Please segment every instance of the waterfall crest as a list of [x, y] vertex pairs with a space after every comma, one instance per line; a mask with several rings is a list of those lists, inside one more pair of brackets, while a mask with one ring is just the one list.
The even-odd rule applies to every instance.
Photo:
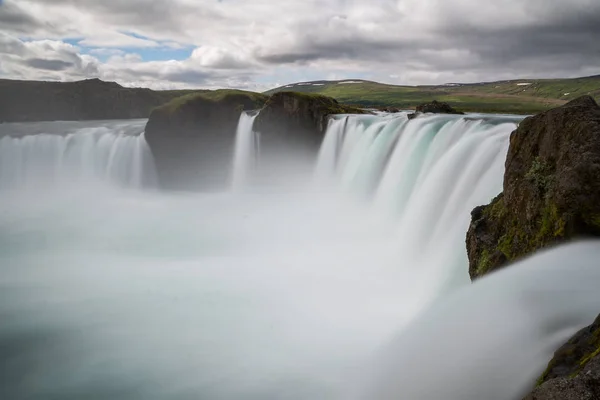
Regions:
[[256, 165], [257, 159], [259, 156], [259, 144], [258, 133], [253, 130], [253, 125], [255, 120], [258, 115], [257, 111], [245, 111], [241, 113], [236, 133], [235, 148], [234, 152], [232, 186], [233, 190], [240, 189], [248, 185], [250, 176]]
[[82, 128], [68, 134], [40, 134], [17, 137], [5, 136], [0, 139], [0, 189], [6, 189], [77, 182], [81, 184], [95, 182], [114, 184], [134, 188], [156, 187], [156, 176], [152, 156], [144, 137], [143, 130], [135, 135], [122, 133], [117, 128], [102, 126], [104, 127]]
[[444, 288], [455, 286], [457, 282], [468, 283], [467, 262], [464, 238], [470, 219], [470, 211], [477, 206], [488, 202], [502, 190], [503, 172], [510, 134], [516, 127], [520, 117], [490, 117], [485, 119], [450, 115], [428, 116], [409, 121], [405, 113], [380, 116], [346, 115], [334, 117], [330, 122], [316, 166], [316, 179], [323, 186], [335, 185], [364, 199], [372, 210], [386, 218], [396, 218], [398, 247], [404, 263], [420, 269], [421, 273], [414, 286], [431, 292], [431, 296], [442, 294]]

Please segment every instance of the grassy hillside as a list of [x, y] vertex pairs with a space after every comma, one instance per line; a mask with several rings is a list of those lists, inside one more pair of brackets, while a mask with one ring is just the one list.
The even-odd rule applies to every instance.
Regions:
[[282, 91], [292, 91], [321, 94], [333, 97], [342, 103], [365, 106], [393, 106], [401, 108], [413, 108], [417, 105], [435, 99], [451, 103], [455, 107], [464, 111], [512, 113], [526, 114], [539, 112], [564, 103], [583, 94], [590, 94], [600, 101], [600, 76], [583, 78], [542, 80], [519, 80], [472, 84], [453, 84], [438, 86], [404, 86], [388, 85], [364, 80], [318, 81], [293, 84], [271, 90], [265, 93], [270, 94]]
[[130, 88], [124, 87], [114, 82], [105, 82], [98, 79], [92, 79], [74, 82], [52, 82], [8, 80], [0, 79], [0, 122], [16, 122], [62, 120], [91, 120], [114, 119], [147, 118], [150, 114], [151, 110], [176, 98], [195, 91], [154, 91], [143, 88]]
[[257, 108], [262, 106], [268, 100], [269, 96], [259, 93], [233, 89], [220, 89], [212, 91], [208, 90], [192, 91], [189, 93], [176, 97], [169, 102], [164, 104], [157, 108], [157, 110], [162, 110], [163, 112], [172, 113], [178, 110], [188, 104], [196, 103], [201, 103], [206, 104], [206, 102], [217, 103], [223, 102], [238, 103], [242, 104], [244, 99], [255, 104]]

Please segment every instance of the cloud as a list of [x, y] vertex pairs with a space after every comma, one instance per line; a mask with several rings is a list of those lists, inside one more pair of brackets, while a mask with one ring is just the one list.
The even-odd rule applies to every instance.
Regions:
[[14, 2], [8, 2], [4, 3], [0, 2], [0, 24], [3, 28], [3, 30], [8, 30], [24, 34], [28, 34], [33, 31], [45, 27], [42, 22], [32, 15], [27, 13], [23, 10]]
[[73, 63], [60, 60], [34, 58], [32, 59], [28, 59], [24, 61], [25, 64], [33, 68], [54, 71], [62, 71], [67, 69], [73, 66]]
[[6, 78], [68, 80], [98, 76], [99, 61], [92, 56], [80, 54], [78, 47], [59, 41], [48, 40], [30, 41], [24, 41], [15, 37], [0, 33], [0, 76]]
[[[51, 75], [63, 80], [74, 79], [90, 73], [125, 84], [141, 84], [154, 87], [217, 86], [268, 87], [276, 84], [336, 76], [344, 79], [357, 77], [401, 84], [423, 84], [495, 80], [522, 77], [565, 77], [600, 73], [600, 23], [600, 3], [596, 0], [499, 0], [484, 3], [474, 0], [292, 0], [282, 2], [255, 0], [251, 2], [202, 0], [103, 0], [6, 0], [0, 7], [0, 21], [4, 32], [21, 43], [0, 41], [0, 48], [12, 48], [4, 52], [0, 73], [6, 77], [31, 77]], [[146, 49], [194, 49], [191, 54], [182, 52], [184, 58], [167, 61], [153, 60]], [[76, 44], [73, 48], [61, 47], [67, 39]], [[52, 41], [54, 48], [44, 50], [44, 41]]]
[[253, 63], [242, 54], [233, 52], [223, 48], [211, 46], [203, 46], [194, 50], [190, 58], [191, 62], [196, 63], [200, 66], [219, 69], [232, 69], [249, 68]]
[[108, 48], [95, 48], [90, 50], [90, 54], [102, 56], [124, 55], [125, 53], [124, 51], [120, 49]]

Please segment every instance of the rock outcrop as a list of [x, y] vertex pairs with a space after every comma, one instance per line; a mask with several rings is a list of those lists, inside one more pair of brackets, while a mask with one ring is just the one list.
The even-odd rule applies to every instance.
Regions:
[[205, 190], [221, 188], [230, 182], [236, 130], [241, 112], [245, 110], [261, 110], [254, 123], [254, 130], [260, 134], [261, 162], [271, 156], [282, 157], [288, 161], [296, 154], [315, 157], [325, 132], [329, 115], [341, 113], [363, 113], [358, 109], [341, 105], [329, 97], [291, 92], [281, 92], [269, 97], [257, 93], [228, 90], [211, 92], [182, 97], [153, 111], [146, 128], [146, 139], [154, 155], [161, 185], [164, 189]]
[[466, 240], [469, 259], [469, 271], [471, 278], [475, 279], [542, 248], [576, 237], [600, 236], [600, 108], [590, 96], [583, 96], [562, 106], [523, 120], [511, 135], [505, 170], [503, 192], [488, 205], [474, 209]]
[[456, 110], [447, 103], [441, 102], [436, 101], [438, 100], [433, 100], [432, 102], [423, 104], [417, 106], [415, 112], [408, 115], [408, 119], [414, 119], [419, 115], [424, 113], [447, 114], [457, 114], [461, 115], [465, 113]]
[[304, 148], [314, 153], [320, 145], [327, 127], [328, 116], [333, 114], [354, 113], [365, 113], [360, 109], [342, 105], [333, 98], [321, 95], [292, 92], [278, 92], [270, 97], [255, 121], [255, 130], [261, 134], [261, 145], [270, 148], [285, 147], [299, 149]]
[[153, 91], [149, 89], [137, 88], [126, 88], [114, 82], [105, 82], [98, 79], [91, 79], [77, 82], [50, 82], [28, 81], [0, 80], [0, 122], [52, 121], [57, 120], [94, 120], [117, 119], [146, 118], [150, 115], [152, 109], [163, 104], [185, 93], [174, 91]]
[[268, 97], [257, 93], [233, 90], [217, 90], [217, 91], [185, 96], [174, 100], [167, 104], [154, 110], [149, 119], [145, 130], [146, 139], [154, 156], [161, 187], [170, 190], [208, 190], [222, 188], [229, 180], [232, 164], [236, 129], [242, 111], [260, 109]]
[[594, 400], [600, 398], [600, 315], [593, 324], [583, 329], [557, 351], [549, 364], [547, 369], [541, 377], [535, 390], [523, 400]]

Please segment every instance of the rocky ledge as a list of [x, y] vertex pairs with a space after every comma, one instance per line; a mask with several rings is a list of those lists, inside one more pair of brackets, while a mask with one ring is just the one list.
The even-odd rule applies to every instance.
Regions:
[[600, 315], [593, 324], [581, 330], [555, 353], [554, 357], [550, 362], [547, 369], [538, 381], [538, 387], [523, 400], [592, 400], [600, 398]]
[[[466, 239], [470, 276], [475, 279], [505, 266], [540, 249], [577, 237], [600, 236], [600, 108], [590, 96], [583, 96], [562, 106], [525, 119], [511, 135], [505, 170], [503, 192], [488, 205], [477, 207], [472, 213], [472, 219]], [[524, 400], [575, 400], [600, 398], [600, 316], [593, 324], [579, 332], [556, 352], [534, 390]]]
[[304, 148], [314, 153], [319, 148], [327, 127], [329, 115], [351, 113], [365, 113], [360, 109], [339, 104], [334, 98], [320, 95], [292, 92], [280, 92], [271, 96], [268, 100], [255, 121], [254, 129], [261, 134], [261, 144], [271, 148], [284, 146], [287, 150]]
[[229, 177], [234, 148], [236, 128], [242, 111], [258, 109], [266, 102], [267, 96], [251, 92], [232, 90], [217, 90], [209, 92], [180, 97], [154, 110], [151, 114], [145, 130], [146, 140], [154, 156], [160, 184], [163, 189], [176, 190], [216, 189], [222, 186]]
[[590, 96], [583, 96], [562, 106], [525, 119], [511, 135], [505, 170], [503, 192], [488, 205], [476, 208], [472, 213], [472, 219], [467, 236], [467, 244], [470, 277], [474, 279], [502, 267], [539, 249], [577, 237], [600, 236], [600, 108]]
[[415, 113], [408, 114], [408, 119], [415, 119], [418, 115], [426, 113], [445, 114], [456, 114], [463, 115], [464, 113], [457, 110], [452, 107], [447, 103], [442, 102], [438, 102], [436, 99], [431, 102], [422, 104], [416, 107]]
[[230, 90], [219, 90], [178, 98], [152, 112], [146, 128], [146, 139], [154, 155], [161, 188], [173, 190], [195, 190], [218, 189], [230, 183], [236, 129], [242, 111], [261, 110], [254, 123], [254, 130], [261, 134], [261, 159], [272, 154], [289, 154], [299, 152], [315, 156], [325, 132], [329, 115], [343, 113], [364, 113], [359, 109], [341, 105], [331, 97], [291, 92], [279, 92], [270, 97], [258, 93]]

